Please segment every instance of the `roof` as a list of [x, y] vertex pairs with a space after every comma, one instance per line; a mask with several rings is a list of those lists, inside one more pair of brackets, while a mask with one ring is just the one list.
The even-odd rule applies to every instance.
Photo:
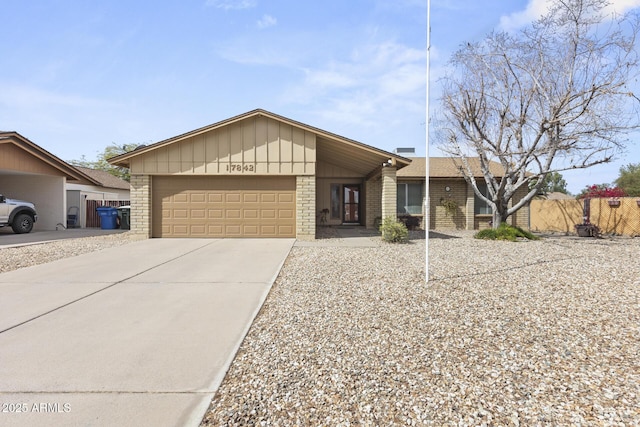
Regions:
[[95, 180], [78, 169], [62, 160], [15, 131], [0, 131], [0, 143], [12, 143], [20, 149], [35, 157], [56, 170], [68, 180], [73, 182], [98, 184]]
[[[461, 159], [448, 157], [429, 157], [429, 174], [430, 178], [464, 178], [461, 171], [462, 163]], [[398, 178], [424, 178], [426, 175], [426, 157], [414, 157], [410, 165], [402, 169], [398, 170], [397, 174]], [[468, 158], [467, 160], [471, 166], [474, 176], [482, 176], [481, 172], [479, 158]], [[490, 169], [494, 176], [503, 176], [504, 170], [499, 163], [492, 161], [490, 163]]]
[[130, 190], [130, 183], [122, 179], [117, 177], [106, 171], [93, 169], [84, 167], [76, 166], [75, 168], [79, 170], [92, 178], [100, 184], [100, 186], [107, 188], [119, 189], [123, 189]]
[[546, 194], [546, 196], [545, 196], [547, 200], [574, 200], [575, 198], [576, 197], [560, 192], [551, 192]]
[[[352, 168], [356, 166], [354, 160], [346, 157], [344, 147], [348, 146], [357, 148], [369, 154], [366, 160], [367, 168], [372, 164], [381, 165], [378, 158], [391, 159], [399, 169], [410, 164], [412, 160], [359, 142], [273, 113], [262, 109], [256, 109], [230, 118], [150, 145], [141, 146], [134, 150], [108, 159], [109, 163], [120, 166], [129, 167], [131, 159], [157, 149], [186, 139], [195, 136], [256, 116], [263, 116], [317, 134], [326, 144], [326, 156], [330, 156], [333, 162], [338, 165]], [[322, 158], [323, 152], [317, 155]], [[371, 158], [375, 157], [375, 161]]]

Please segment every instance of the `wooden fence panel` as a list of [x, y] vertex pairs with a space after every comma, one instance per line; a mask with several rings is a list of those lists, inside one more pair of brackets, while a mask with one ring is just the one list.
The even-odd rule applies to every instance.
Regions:
[[116, 200], [86, 200], [86, 225], [84, 225], [88, 228], [96, 228], [100, 227], [100, 218], [96, 210], [98, 207], [109, 206], [115, 207], [126, 206], [130, 205], [130, 201]]
[[[591, 198], [590, 203], [590, 222], [598, 227], [602, 233], [632, 236], [640, 236], [640, 207], [635, 197], [619, 198], [620, 202], [619, 206], [610, 206], [608, 198]], [[530, 205], [530, 212], [531, 218], [530, 227], [532, 231], [545, 231], [569, 233], [575, 233], [575, 225], [583, 223], [583, 200], [533, 200]]]
[[530, 229], [533, 231], [548, 231], [570, 233], [575, 233], [575, 224], [579, 224], [583, 222], [583, 205], [582, 201], [574, 200], [532, 200], [530, 206]]

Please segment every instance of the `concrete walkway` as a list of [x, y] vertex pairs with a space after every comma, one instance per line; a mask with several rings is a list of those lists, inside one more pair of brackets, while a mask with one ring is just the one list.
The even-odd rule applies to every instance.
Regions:
[[7, 406], [0, 409], [0, 426], [68, 425], [89, 426], [181, 426], [198, 425], [293, 244], [294, 239], [151, 239], [51, 263], [0, 274], [0, 403]]
[[296, 241], [295, 246], [307, 247], [311, 246], [318, 247], [375, 247], [379, 245], [379, 238], [380, 234], [374, 230], [368, 229], [362, 226], [356, 225], [351, 226], [319, 227], [316, 232], [317, 239], [312, 241]]

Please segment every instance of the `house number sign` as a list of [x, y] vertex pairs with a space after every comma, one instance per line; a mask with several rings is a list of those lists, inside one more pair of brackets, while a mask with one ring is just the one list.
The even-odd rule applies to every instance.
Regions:
[[226, 171], [229, 172], [238, 172], [242, 173], [247, 172], [254, 172], [254, 165], [252, 164], [247, 164], [234, 163], [230, 164], [226, 164]]

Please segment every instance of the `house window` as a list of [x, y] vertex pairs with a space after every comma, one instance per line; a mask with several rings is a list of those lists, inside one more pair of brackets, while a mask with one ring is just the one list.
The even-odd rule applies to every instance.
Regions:
[[[474, 191], [474, 212], [476, 215], [487, 214], [492, 214], [492, 209], [490, 205], [486, 202], [477, 196]], [[486, 183], [477, 182], [478, 188], [482, 194], [488, 197], [488, 191]]]
[[331, 184], [331, 219], [336, 219], [341, 220], [341, 184]]
[[423, 186], [422, 183], [401, 183], [397, 185], [397, 210], [398, 214], [402, 214], [421, 215], [422, 213], [423, 194], [422, 190]]

